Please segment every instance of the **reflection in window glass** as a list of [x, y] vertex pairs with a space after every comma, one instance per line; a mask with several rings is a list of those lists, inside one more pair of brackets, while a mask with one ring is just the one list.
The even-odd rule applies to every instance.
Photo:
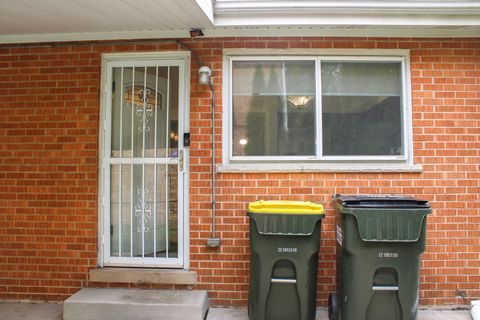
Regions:
[[234, 61], [233, 66], [233, 156], [302, 156], [315, 154], [315, 61]]
[[404, 154], [402, 134], [402, 93], [401, 62], [366, 62], [322, 62], [322, 125], [323, 155], [328, 156], [395, 156]]
[[178, 93], [179, 70], [178, 66], [166, 67], [153, 66], [155, 67], [115, 67], [112, 71], [112, 135], [111, 139], [112, 149], [111, 157], [118, 158], [145, 157], [149, 158], [178, 157], [178, 112], [179, 106]]

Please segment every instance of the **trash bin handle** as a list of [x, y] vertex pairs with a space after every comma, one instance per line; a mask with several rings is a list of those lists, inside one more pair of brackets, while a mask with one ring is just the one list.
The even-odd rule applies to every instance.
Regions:
[[375, 291], [399, 291], [399, 287], [397, 286], [372, 286], [372, 290]]

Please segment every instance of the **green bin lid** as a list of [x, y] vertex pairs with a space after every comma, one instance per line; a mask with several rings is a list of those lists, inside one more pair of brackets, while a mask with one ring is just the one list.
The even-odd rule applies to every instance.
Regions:
[[426, 215], [430, 214], [431, 210], [427, 200], [419, 200], [409, 196], [395, 195], [334, 195], [334, 201], [336, 202], [337, 210], [343, 215], [349, 215], [355, 218], [360, 236], [363, 241], [380, 242], [417, 242], [420, 238]]
[[420, 209], [429, 208], [429, 203], [425, 200], [421, 200], [414, 198], [410, 196], [400, 195], [386, 195], [382, 194], [358, 195], [346, 195], [338, 194], [333, 196], [334, 201], [336, 201], [337, 206], [341, 206], [345, 208], [405, 208], [403, 209], [412, 208], [416, 208]]

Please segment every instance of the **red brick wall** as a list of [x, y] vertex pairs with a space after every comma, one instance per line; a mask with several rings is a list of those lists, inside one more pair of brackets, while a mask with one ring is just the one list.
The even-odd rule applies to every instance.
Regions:
[[[266, 174], [218, 173], [217, 197], [218, 235], [223, 239], [220, 249], [205, 248], [205, 241], [210, 235], [210, 104], [208, 88], [196, 84], [197, 65], [192, 64], [192, 75], [190, 109], [191, 127], [190, 204], [191, 268], [198, 272], [198, 288], [207, 289], [214, 305], [245, 306], [248, 292], [248, 221], [245, 215], [246, 203], [260, 199], [292, 199], [309, 200], [325, 204], [327, 217], [323, 220], [318, 282], [318, 305], [325, 305], [327, 293], [333, 290], [335, 245], [334, 234], [334, 212], [329, 204], [332, 193], [398, 193], [411, 195], [429, 200], [435, 212], [428, 219], [428, 235], [426, 252], [422, 257], [420, 303], [428, 305], [463, 304], [480, 296], [480, 137], [480, 39], [338, 38], [243, 38], [183, 40], [213, 69], [217, 104], [217, 163], [221, 162], [221, 101], [222, 48], [352, 48], [411, 49], [411, 63], [414, 146], [415, 163], [423, 165], [423, 173], [270, 173]], [[98, 129], [99, 123], [100, 53], [119, 52], [177, 50], [176, 43], [159, 42], [148, 44], [121, 44], [104, 43], [0, 48], [0, 299], [62, 300], [88, 284], [88, 270], [97, 264]], [[466, 292], [467, 299], [460, 298], [458, 290]]]

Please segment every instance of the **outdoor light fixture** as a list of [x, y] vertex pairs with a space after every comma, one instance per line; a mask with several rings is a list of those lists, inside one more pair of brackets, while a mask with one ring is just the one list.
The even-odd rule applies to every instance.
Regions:
[[199, 84], [204, 85], [211, 85], [211, 70], [210, 68], [206, 66], [201, 66], [203, 67], [200, 67], [198, 72], [199, 74]]
[[198, 28], [194, 28], [189, 31], [190, 35], [193, 39], [195, 37], [200, 37], [204, 36], [203, 30]]

